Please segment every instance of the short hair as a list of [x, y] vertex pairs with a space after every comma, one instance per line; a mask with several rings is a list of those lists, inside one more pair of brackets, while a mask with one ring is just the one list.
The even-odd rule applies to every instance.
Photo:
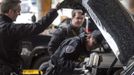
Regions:
[[22, 3], [21, 2], [20, 0], [3, 0], [1, 4], [1, 12], [2, 14], [6, 13], [11, 9], [15, 9], [18, 3]]
[[83, 15], [86, 13], [82, 11], [84, 10], [78, 9], [73, 9], [72, 13], [72, 17], [73, 17], [77, 14], [75, 13], [81, 13]]

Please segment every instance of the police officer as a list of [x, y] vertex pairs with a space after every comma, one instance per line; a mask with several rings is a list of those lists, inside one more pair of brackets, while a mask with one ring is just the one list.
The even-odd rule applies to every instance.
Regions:
[[52, 37], [49, 43], [49, 49], [48, 50], [51, 56], [53, 53], [54, 53], [59, 46], [62, 41], [68, 38], [72, 37], [77, 36], [81, 33], [84, 32], [84, 28], [82, 26], [84, 22], [85, 18], [85, 13], [82, 9], [78, 8], [74, 9], [73, 8], [72, 14], [72, 18], [70, 23], [65, 23], [67, 24], [61, 25], [63, 26], [59, 28], [54, 32]]
[[103, 37], [101, 33], [99, 32], [101, 31], [96, 30], [91, 33], [93, 34], [86, 34], [88, 35], [83, 34], [83, 33], [78, 36], [64, 40], [53, 55], [52, 55], [50, 63], [51, 63], [51, 64], [47, 71], [46, 75], [72, 75], [73, 73], [74, 68], [79, 66], [82, 61], [83, 63], [84, 58], [90, 55], [91, 50], [97, 48], [100, 44], [102, 41]]
[[46, 16], [42, 17], [43, 18], [38, 21], [38, 22], [30, 24], [29, 23], [23, 24], [24, 23], [20, 24], [17, 24], [13, 23], [16, 19], [19, 14], [20, 16], [20, 12], [21, 10], [20, 5], [21, 1], [19, 0], [3, 0], [1, 4], [1, 8], [0, 21], [0, 75], [10, 75], [12, 73], [17, 73], [20, 71], [18, 70], [23, 63], [23, 61], [20, 55], [21, 51], [21, 46], [20, 48], [21, 40], [28, 37], [29, 37], [33, 35], [36, 35], [40, 33], [50, 25], [57, 16], [58, 15], [57, 12], [58, 8], [59, 10], [60, 4], [56, 9], [52, 9]]

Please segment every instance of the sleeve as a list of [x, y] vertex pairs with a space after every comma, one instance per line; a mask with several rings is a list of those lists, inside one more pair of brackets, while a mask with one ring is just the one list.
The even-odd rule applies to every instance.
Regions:
[[65, 34], [66, 32], [62, 30], [64, 29], [60, 28], [58, 29], [57, 29], [51, 38], [51, 39], [48, 46], [49, 46], [49, 49], [48, 50], [50, 54], [53, 54], [59, 46], [61, 42], [65, 39]]
[[21, 24], [13, 24], [9, 26], [11, 26], [9, 32], [12, 34], [16, 34], [16, 36], [25, 37], [31, 36], [32, 35], [36, 35], [44, 31], [44, 29], [46, 29], [54, 20], [58, 15], [57, 11], [58, 10], [54, 9], [52, 10], [45, 15], [47, 16], [42, 17], [38, 22], [30, 24], [31, 23]]

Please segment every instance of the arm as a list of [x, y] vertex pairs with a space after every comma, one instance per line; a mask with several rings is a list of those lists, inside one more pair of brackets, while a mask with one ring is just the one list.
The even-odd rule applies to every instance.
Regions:
[[25, 37], [33, 35], [36, 35], [40, 33], [50, 25], [57, 16], [58, 14], [57, 13], [57, 9], [54, 9], [50, 11], [46, 16], [42, 17], [43, 18], [38, 21], [38, 22], [30, 24], [14, 24], [12, 23], [13, 24], [8, 26], [10, 26], [9, 32], [12, 34], [16, 34], [14, 35], [21, 37]]

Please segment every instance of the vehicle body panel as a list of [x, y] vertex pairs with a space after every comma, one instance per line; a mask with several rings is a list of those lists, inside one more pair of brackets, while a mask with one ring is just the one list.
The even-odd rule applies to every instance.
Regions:
[[134, 53], [134, 37], [133, 39], [134, 35], [134, 24], [130, 16], [129, 15], [129, 14], [123, 7], [118, 0], [102, 0], [104, 1], [96, 0], [81, 0], [83, 1], [83, 5], [88, 12], [88, 13], [96, 24], [99, 29], [108, 43], [111, 48], [116, 56], [120, 61], [123, 65], [126, 65], [129, 60]]
[[[38, 59], [43, 58], [45, 59], [43, 60], [47, 62], [49, 60], [47, 60], [49, 57], [49, 54], [47, 48], [48, 50], [48, 43], [51, 37], [52, 36], [44, 35], [36, 35], [38, 36], [34, 36], [30, 38], [23, 40], [22, 45], [22, 51], [21, 55], [24, 60], [25, 65], [24, 63], [25, 67], [23, 68], [34, 68], [32, 67], [40, 64], [37, 64], [35, 65], [36, 62], [39, 62]], [[47, 56], [48, 58], [46, 58]]]

